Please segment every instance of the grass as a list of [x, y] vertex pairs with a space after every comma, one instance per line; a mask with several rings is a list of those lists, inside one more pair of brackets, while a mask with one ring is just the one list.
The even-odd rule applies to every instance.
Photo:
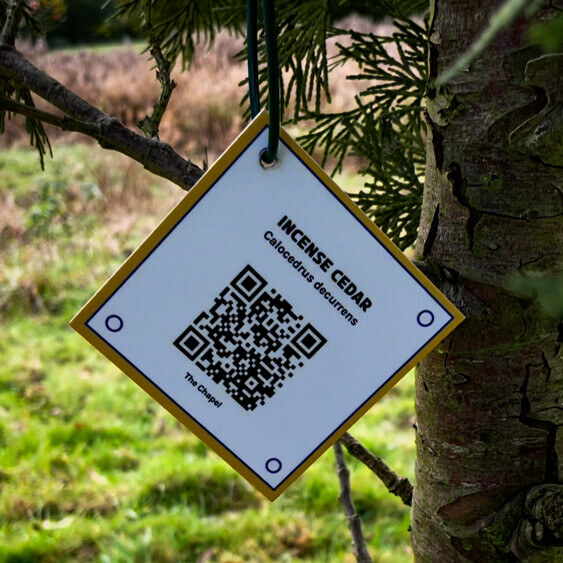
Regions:
[[[302, 561], [312, 562], [353, 561], [349, 532], [337, 498], [339, 492], [332, 451], [326, 452], [276, 503], [269, 503], [138, 387], [68, 328], [67, 321], [154, 226], [181, 194], [118, 155], [107, 155], [93, 146], [75, 145], [55, 147], [55, 158], [41, 174], [34, 152], [12, 149], [0, 154], [0, 319], [0, 561], [46, 561], [141, 561], [235, 562]], [[411, 562], [408, 510], [380, 484], [366, 468], [349, 459], [355, 500], [375, 562]], [[413, 478], [413, 379], [409, 374], [350, 431], [387, 462], [399, 473]]]
[[85, 44], [75, 45], [58, 45], [49, 49], [50, 53], [54, 54], [61, 53], [78, 54], [81, 52], [86, 51], [91, 53], [102, 54], [123, 50], [133, 50], [139, 54], [143, 53], [146, 47], [146, 43], [141, 40], [135, 39], [134, 40], [110, 41], [83, 45]]

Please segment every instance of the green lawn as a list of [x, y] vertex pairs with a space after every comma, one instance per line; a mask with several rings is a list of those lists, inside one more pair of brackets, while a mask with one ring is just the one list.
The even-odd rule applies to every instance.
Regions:
[[[0, 343], [0, 561], [186, 561], [191, 562], [352, 561], [350, 536], [338, 500], [338, 484], [332, 451], [326, 452], [275, 504], [267, 501], [131, 381], [67, 327], [69, 319], [152, 228], [181, 194], [116, 155], [108, 155], [92, 146], [55, 147], [55, 158], [42, 175], [34, 153], [22, 150], [4, 151], [0, 156], [0, 208]], [[409, 539], [409, 512], [365, 467], [349, 459], [355, 500], [375, 562], [412, 561]], [[384, 458], [398, 473], [414, 477], [413, 378], [410, 373], [350, 431], [369, 448]]]

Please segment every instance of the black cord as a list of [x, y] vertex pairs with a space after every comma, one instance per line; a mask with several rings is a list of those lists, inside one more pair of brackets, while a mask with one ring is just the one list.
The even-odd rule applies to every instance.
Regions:
[[[268, 78], [268, 100], [269, 126], [268, 145], [261, 155], [261, 160], [266, 164], [271, 164], [276, 161], [279, 142], [280, 122], [279, 77], [279, 68], [277, 48], [277, 34], [274, 9], [274, 0], [263, 0], [263, 11], [266, 47]], [[257, 0], [247, 0], [247, 58], [248, 64], [250, 108], [252, 117], [256, 116], [260, 110], [257, 44]]]
[[268, 97], [269, 127], [268, 146], [263, 158], [266, 164], [271, 164], [276, 160], [279, 141], [280, 119], [279, 88], [279, 75], [277, 45], [277, 38], [274, 7], [274, 0], [263, 0], [264, 21], [268, 72]]

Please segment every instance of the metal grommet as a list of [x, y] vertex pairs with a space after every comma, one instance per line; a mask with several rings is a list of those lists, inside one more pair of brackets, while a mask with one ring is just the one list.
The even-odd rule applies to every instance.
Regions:
[[267, 152], [267, 149], [263, 149], [260, 153], [259, 158], [260, 165], [265, 169], [269, 169], [275, 167], [278, 163], [278, 159], [276, 158], [271, 162], [266, 162], [264, 158]]

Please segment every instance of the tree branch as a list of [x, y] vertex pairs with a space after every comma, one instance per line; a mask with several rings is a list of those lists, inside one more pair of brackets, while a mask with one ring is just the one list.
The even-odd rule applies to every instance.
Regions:
[[346, 514], [350, 531], [352, 536], [354, 552], [358, 563], [371, 563], [372, 559], [368, 551], [362, 529], [361, 519], [356, 512], [353, 501], [350, 484], [350, 474], [345, 461], [342, 444], [338, 440], [333, 446], [335, 454], [337, 469], [340, 485], [340, 491], [339, 499]]
[[167, 61], [162, 51], [159, 39], [152, 25], [151, 18], [151, 5], [150, 1], [144, 0], [142, 9], [145, 13], [145, 28], [148, 34], [149, 50], [157, 65], [156, 76], [161, 85], [161, 90], [158, 101], [154, 104], [152, 114], [139, 121], [138, 126], [146, 136], [158, 138], [158, 131], [163, 116], [167, 108], [173, 90], [177, 85], [171, 78], [172, 61]]
[[390, 492], [400, 498], [405, 505], [411, 506], [414, 487], [407, 478], [402, 478], [389, 468], [385, 462], [369, 451], [350, 434], [346, 433], [342, 436], [341, 440], [351, 455], [360, 461], [370, 469], [383, 483]]
[[[149, 139], [127, 128], [116, 118], [109, 116], [74, 93], [53, 78], [37, 68], [24, 58], [21, 53], [12, 48], [0, 46], [0, 76], [4, 76], [25, 87], [47, 101], [67, 115], [67, 120], [60, 118], [69, 129], [83, 133], [97, 140], [102, 147], [122, 153], [142, 164], [146, 169], [161, 177], [166, 178], [185, 190], [189, 190], [203, 174], [200, 168], [174, 151], [171, 146], [155, 138]], [[60, 123], [51, 123], [60, 127]]]
[[57, 127], [65, 131], [79, 132], [89, 136], [93, 136], [98, 133], [98, 128], [94, 125], [76, 120], [65, 116], [59, 116], [36, 108], [32, 106], [20, 103], [5, 96], [0, 95], [0, 110], [23, 116], [27, 118], [34, 119]]

